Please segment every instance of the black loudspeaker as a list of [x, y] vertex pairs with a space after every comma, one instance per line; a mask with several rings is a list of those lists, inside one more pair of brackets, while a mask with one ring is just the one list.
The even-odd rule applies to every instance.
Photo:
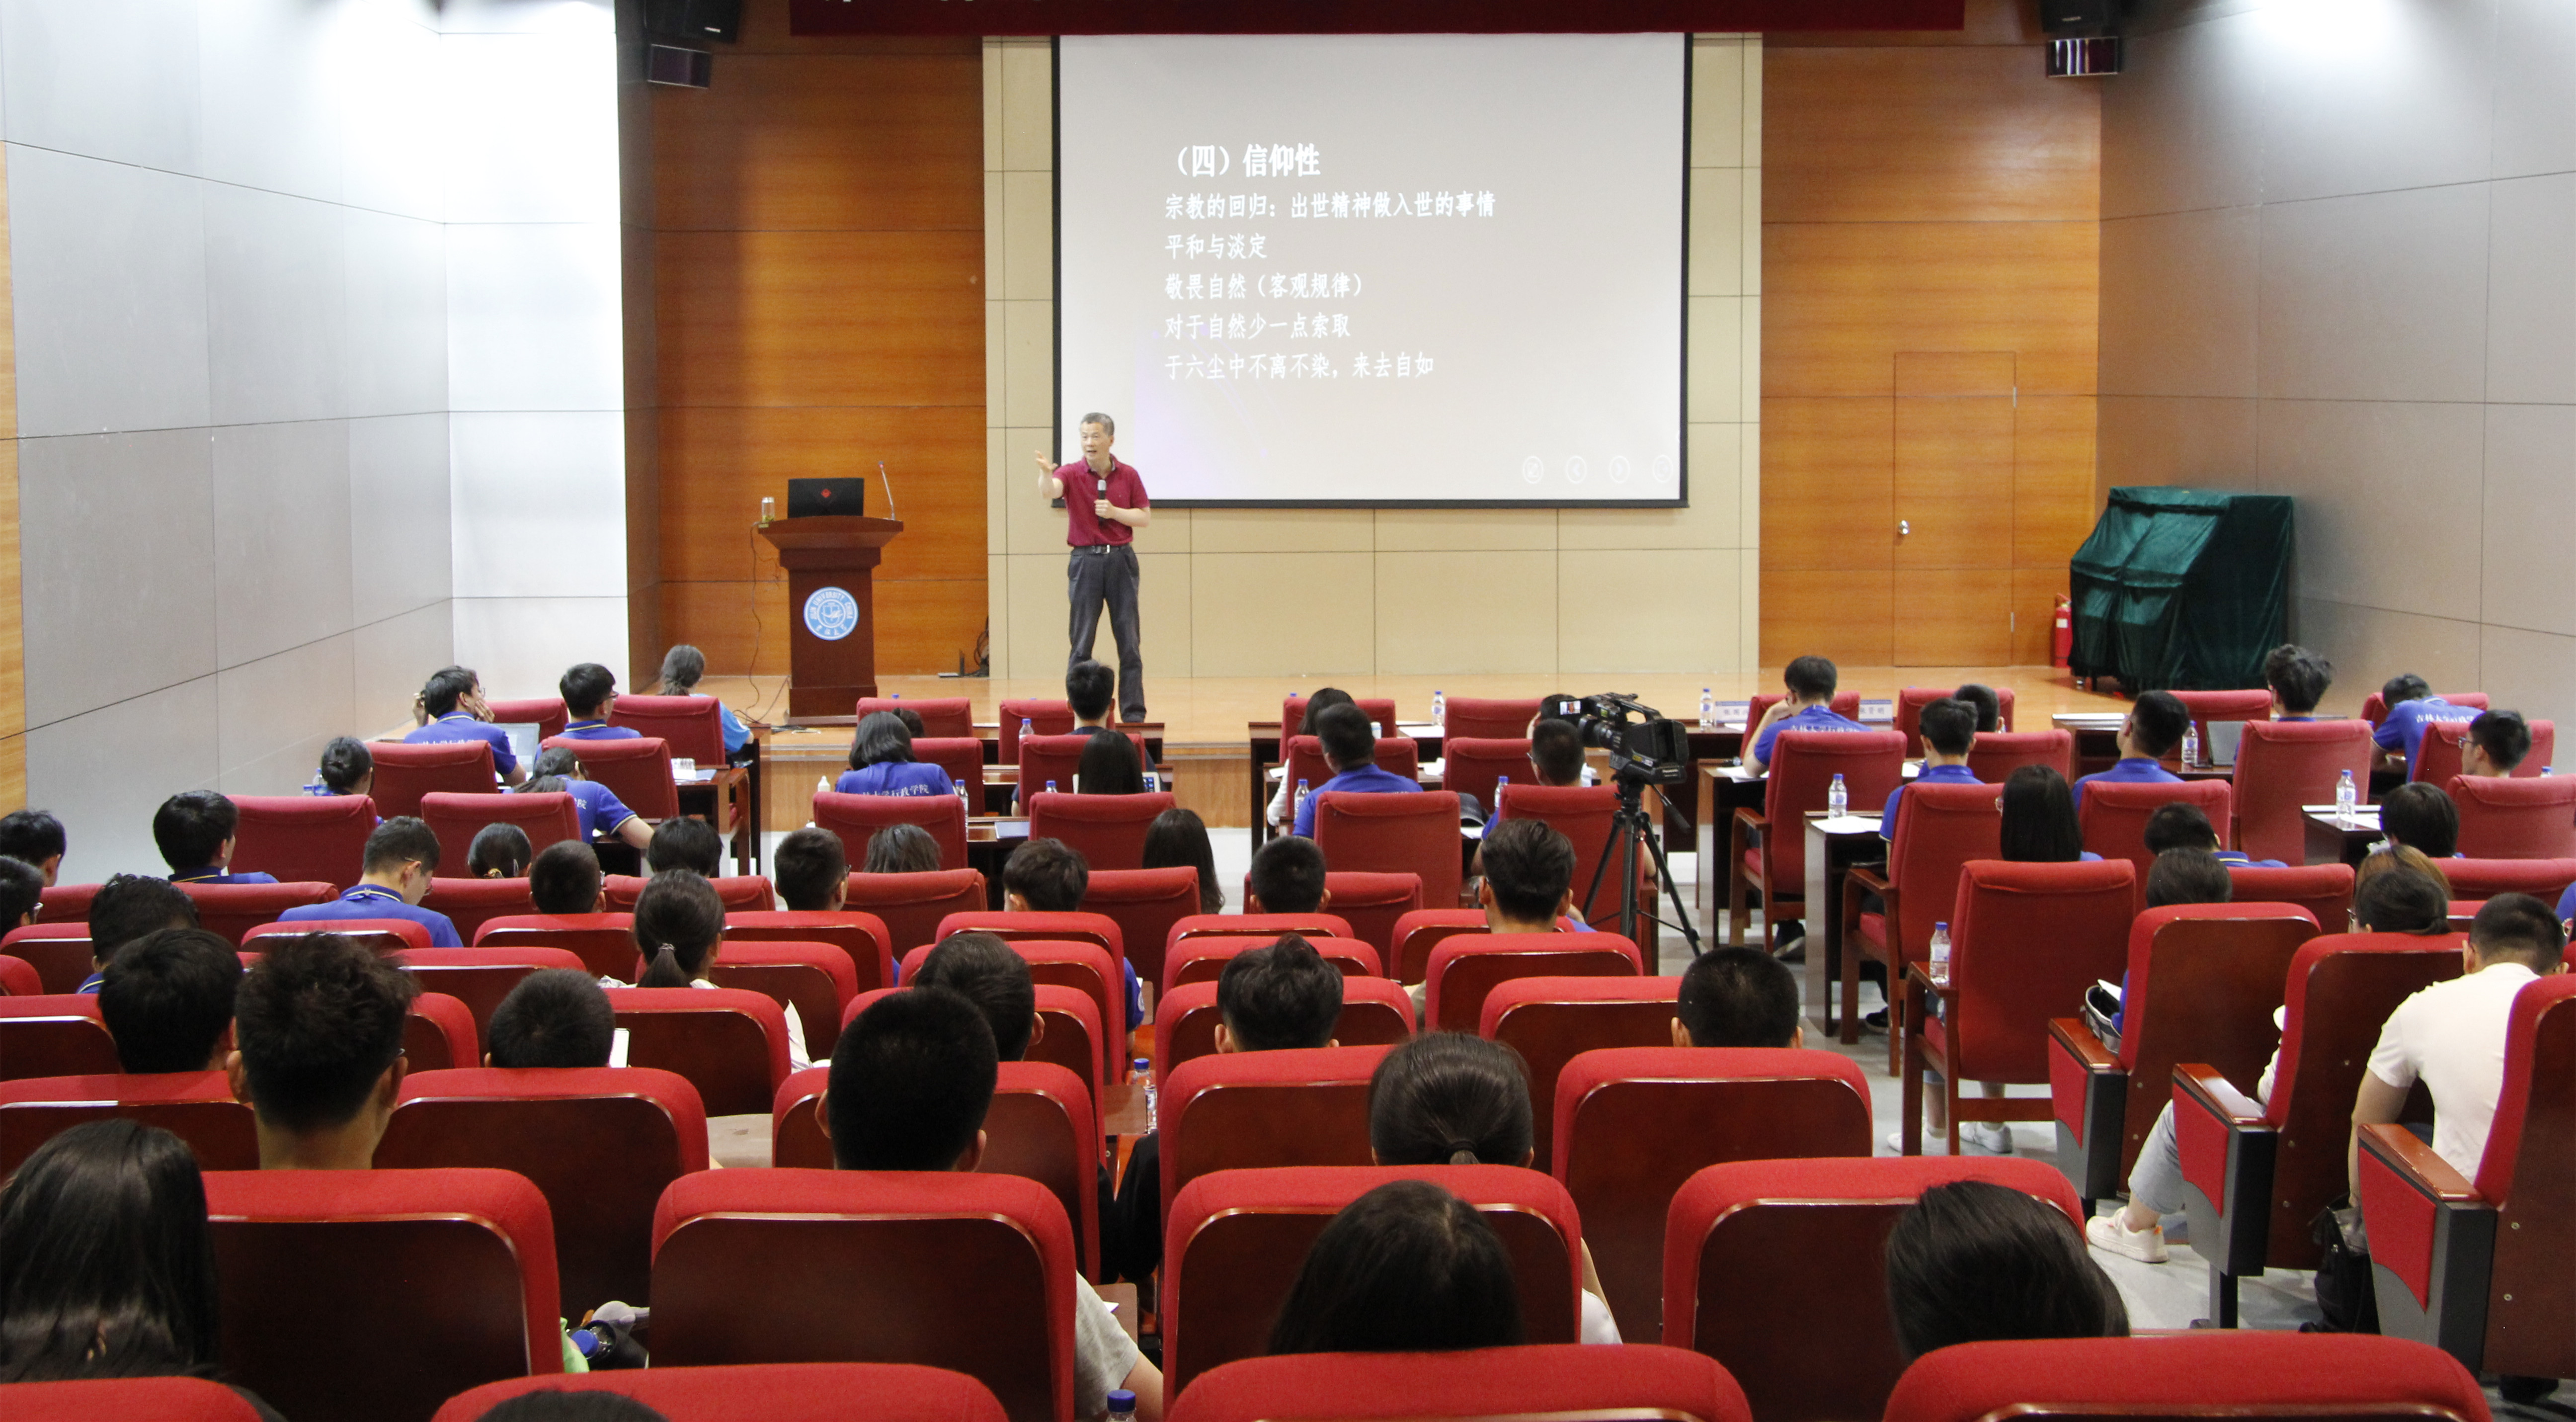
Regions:
[[653, 84], [701, 89], [711, 87], [712, 56], [708, 51], [652, 42], [646, 48], [646, 80]]
[[2075, 37], [2103, 35], [2116, 29], [2121, 19], [2119, 0], [2039, 0], [2039, 15], [2043, 33], [2051, 37]]
[[738, 39], [742, 7], [741, 0], [647, 0], [647, 29], [656, 36], [699, 42], [711, 40], [733, 43]]

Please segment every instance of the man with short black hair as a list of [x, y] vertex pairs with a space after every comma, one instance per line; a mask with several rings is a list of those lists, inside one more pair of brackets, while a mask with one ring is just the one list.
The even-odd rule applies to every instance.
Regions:
[[236, 838], [238, 811], [229, 798], [215, 791], [191, 790], [169, 797], [155, 813], [152, 830], [156, 846], [170, 868], [173, 883], [225, 884], [278, 882], [272, 875], [257, 872], [238, 874], [228, 872]]
[[424, 722], [404, 736], [405, 743], [438, 743], [480, 740], [491, 746], [496, 772], [504, 784], [518, 785], [527, 778], [527, 769], [520, 765], [510, 745], [508, 733], [492, 722], [492, 714], [484, 698], [478, 675], [472, 669], [451, 665], [433, 674], [416, 700], [415, 710]]
[[530, 894], [537, 912], [550, 915], [584, 914], [605, 911], [603, 874], [594, 851], [587, 845], [566, 839], [537, 852], [529, 867]]
[[2143, 829], [2143, 844], [2152, 856], [2174, 849], [2208, 850], [2223, 865], [2234, 867], [2284, 868], [2282, 861], [2254, 860], [2243, 852], [2221, 849], [2217, 833], [2205, 813], [2190, 802], [2174, 801], [2161, 806], [2148, 817]]
[[1270, 914], [1302, 914], [1326, 911], [1330, 903], [1326, 863], [1319, 849], [1310, 838], [1285, 834], [1268, 840], [1252, 857], [1248, 879], [1247, 913]]
[[935, 987], [955, 992], [975, 1004], [993, 1032], [997, 1054], [1002, 1061], [1024, 1061], [1029, 1048], [1044, 1037], [1044, 1021], [1037, 1015], [1033, 975], [1027, 961], [997, 935], [976, 931], [961, 931], [940, 940], [925, 957], [910, 985], [915, 989]]
[[1759, 948], [1737, 946], [1714, 948], [1699, 955], [1683, 973], [1672, 1030], [1672, 1044], [1678, 1048], [1803, 1048], [1797, 983], [1790, 968]]
[[235, 1097], [254, 1108], [261, 1169], [369, 1169], [406, 1074], [402, 1053], [405, 1018], [418, 988], [398, 967], [337, 933], [277, 938], [238, 986], [235, 1008], [236, 1047], [227, 1065]]
[[1577, 855], [1569, 838], [1541, 820], [1503, 820], [1488, 827], [1479, 852], [1482, 870], [1476, 893], [1490, 933], [1553, 933], [1562, 931], [1558, 921], [1566, 918], [1574, 932], [1593, 932], [1580, 916], [1568, 919], [1576, 890], [1571, 883]]
[[2414, 772], [2427, 724], [2470, 722], [2479, 714], [2477, 708], [2455, 705], [2431, 693], [2424, 677], [2406, 672], [2387, 680], [2381, 690], [2386, 715], [2374, 733], [2374, 744], [2393, 760], [2401, 750], [2410, 778]]
[[419, 923], [428, 930], [432, 947], [452, 948], [465, 946], [447, 915], [417, 907], [428, 891], [442, 854], [436, 836], [422, 819], [400, 815], [381, 822], [366, 840], [360, 882], [331, 902], [289, 908], [280, 914], [280, 921], [290, 922], [393, 918]]
[[1925, 705], [1920, 715], [1920, 732], [1926, 753], [1917, 779], [1901, 783], [1889, 794], [1882, 813], [1880, 837], [1892, 843], [1902, 796], [1911, 785], [1980, 783], [1967, 763], [1976, 732], [1976, 710], [1967, 703], [1945, 697]]
[[108, 879], [91, 901], [89, 920], [94, 972], [76, 990], [85, 995], [99, 992], [105, 971], [123, 946], [148, 934], [168, 928], [197, 928], [199, 921], [195, 906], [185, 893], [165, 880], [121, 873]]
[[[1089, 885], [1089, 868], [1080, 852], [1049, 836], [1028, 840], [1006, 860], [1003, 875], [1006, 908], [1011, 912], [1078, 912]], [[1141, 986], [1132, 961], [1122, 959], [1127, 1002], [1126, 1019], [1130, 1024], [1141, 1022], [1143, 1015]]]
[[582, 663], [569, 668], [559, 681], [559, 693], [566, 706], [569, 719], [561, 735], [577, 739], [620, 739], [639, 738], [641, 733], [633, 728], [610, 725], [607, 720], [614, 706], [616, 681], [612, 671], [598, 663]]
[[2456, 856], [2460, 822], [2457, 807], [2446, 789], [2424, 782], [2409, 782], [2392, 788], [2381, 802], [2379, 819], [2381, 832], [2388, 843], [2411, 847], [2431, 859], [2445, 860]]
[[1793, 659], [1783, 671], [1787, 698], [1773, 704], [1751, 732], [1742, 763], [1756, 773], [1766, 773], [1778, 734], [1785, 730], [1847, 732], [1864, 731], [1868, 728], [1833, 711], [1830, 705], [1838, 685], [1838, 672], [1833, 662], [1820, 656], [1808, 655]]
[[1534, 720], [1530, 729], [1530, 761], [1538, 783], [1544, 786], [1572, 787], [1582, 785], [1586, 768], [1585, 753], [1581, 733], [1575, 724], [1560, 718], [1542, 716]]
[[2331, 684], [2332, 664], [2322, 655], [2295, 644], [2283, 644], [2267, 654], [2263, 669], [2266, 683], [2272, 693], [2272, 717], [2282, 721], [2310, 721], [2316, 719], [2314, 711]]
[[2488, 710], [2473, 718], [2461, 747], [2463, 775], [2473, 777], [2508, 778], [2530, 753], [2534, 741], [2529, 726], [2520, 713], [2509, 710]]
[[2116, 737], [2120, 757], [2112, 768], [2076, 780], [2071, 788], [2079, 810], [2084, 790], [2089, 783], [2181, 783], [2181, 777], [2165, 769], [2160, 761], [2183, 740], [2191, 720], [2189, 711], [2179, 699], [2166, 691], [2149, 691], [2138, 696]]
[[722, 839], [706, 821], [688, 816], [678, 816], [664, 821], [653, 830], [646, 848], [647, 876], [675, 869], [689, 869], [709, 879], [722, 877]]
[[1086, 657], [1073, 662], [1065, 676], [1066, 702], [1076, 718], [1076, 733], [1109, 726], [1115, 699], [1114, 672], [1104, 664]]
[[39, 871], [46, 886], [52, 886], [57, 882], [61, 861], [67, 851], [67, 835], [61, 822], [47, 810], [21, 809], [0, 817], [0, 855], [33, 865]]
[[516, 1069], [563, 1068], [605, 1068], [611, 1063], [615, 1029], [614, 1012], [598, 982], [584, 970], [560, 968], [536, 971], [521, 979], [494, 1010], [487, 1031], [486, 1067]]
[[771, 857], [771, 869], [777, 891], [791, 912], [825, 912], [841, 910], [845, 905], [849, 868], [844, 845], [835, 833], [808, 826], [785, 835]]
[[243, 975], [239, 952], [219, 935], [199, 928], [159, 929], [121, 947], [105, 971], [98, 995], [100, 1014], [115, 1043], [121, 1067], [127, 1073], [199, 1072], [224, 1069], [223, 1034], [232, 1023], [236, 992]]
[[40, 916], [44, 878], [35, 865], [0, 855], [0, 934], [10, 929], [34, 924]]
[[1306, 797], [1295, 813], [1293, 834], [1312, 838], [1319, 795], [1327, 791], [1350, 793], [1412, 793], [1422, 789], [1417, 782], [1378, 768], [1375, 757], [1375, 733], [1367, 714], [1354, 703], [1341, 703], [1327, 708], [1314, 719], [1320, 748], [1335, 774]]

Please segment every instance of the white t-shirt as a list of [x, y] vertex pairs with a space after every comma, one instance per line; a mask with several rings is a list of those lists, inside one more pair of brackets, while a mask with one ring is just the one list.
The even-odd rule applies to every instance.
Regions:
[[1622, 1342], [1614, 1317], [1606, 1302], [1588, 1290], [1581, 1291], [1580, 1343], [1617, 1345]]
[[2392, 1086], [2409, 1089], [2421, 1078], [2433, 1096], [2436, 1113], [2433, 1151], [2462, 1175], [2475, 1179], [2501, 1092], [2507, 1029], [2515, 996], [2538, 975], [2518, 962], [2499, 962], [2463, 977], [2429, 986], [2408, 997], [2389, 1018], [2368, 1062], [2369, 1073]]
[[1108, 1392], [1121, 1388], [1142, 1354], [1089, 1282], [1076, 1276], [1074, 1414], [1081, 1419], [1105, 1416]]

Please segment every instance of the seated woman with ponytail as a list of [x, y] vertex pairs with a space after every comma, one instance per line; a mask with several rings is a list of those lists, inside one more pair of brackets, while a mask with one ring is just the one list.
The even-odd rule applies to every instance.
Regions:
[[[633, 935], [647, 966], [636, 986], [644, 988], [715, 988], [706, 975], [717, 957], [725, 916], [722, 900], [707, 879], [692, 870], [668, 870], [655, 874], [640, 893], [633, 914]], [[800, 1070], [813, 1065], [806, 1048], [806, 1035], [795, 1006], [782, 1004], [792, 1067]], [[602, 979], [603, 987], [625, 986], [610, 979]]]
[[[1535, 1158], [1532, 1111], [1524, 1062], [1511, 1046], [1456, 1031], [1415, 1036], [1386, 1055], [1372, 1076], [1369, 1095], [1369, 1128], [1373, 1159], [1380, 1166], [1499, 1165], [1531, 1168]], [[1614, 1344], [1621, 1341], [1587, 1245], [1584, 1251], [1580, 1342]]]

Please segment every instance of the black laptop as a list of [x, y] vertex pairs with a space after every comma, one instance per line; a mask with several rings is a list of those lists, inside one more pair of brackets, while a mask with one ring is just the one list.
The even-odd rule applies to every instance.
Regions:
[[792, 518], [828, 515], [863, 516], [866, 484], [864, 478], [836, 478], [791, 478], [788, 482], [787, 517]]

